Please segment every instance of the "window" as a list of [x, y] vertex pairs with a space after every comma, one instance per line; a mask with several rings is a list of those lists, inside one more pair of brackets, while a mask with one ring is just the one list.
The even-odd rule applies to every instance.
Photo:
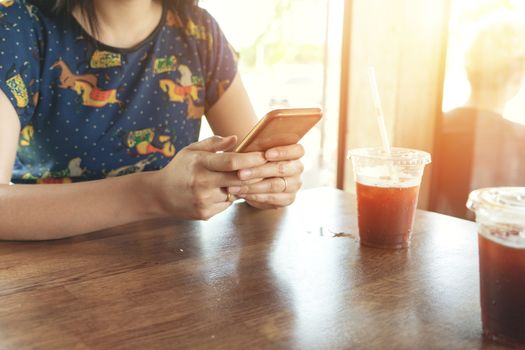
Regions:
[[452, 10], [450, 18], [448, 49], [443, 100], [443, 112], [438, 124], [436, 135], [435, 162], [432, 182], [431, 209], [447, 214], [465, 218], [472, 217], [465, 206], [469, 192], [476, 188], [496, 186], [525, 186], [525, 90], [523, 86], [523, 79], [525, 72], [525, 5], [524, 1], [502, 0], [454, 0], [452, 4]]
[[[239, 68], [245, 85], [258, 116], [262, 117], [271, 108], [317, 104], [323, 106], [324, 118], [301, 142], [307, 151], [303, 160], [305, 167], [303, 179], [305, 188], [325, 185], [334, 186], [336, 169], [337, 126], [341, 31], [343, 0], [270, 0], [266, 1], [246, 0], [225, 0], [219, 1], [201, 0], [200, 5], [208, 10], [217, 20], [228, 39], [240, 55]], [[209, 136], [213, 133], [204, 122], [200, 138]]]

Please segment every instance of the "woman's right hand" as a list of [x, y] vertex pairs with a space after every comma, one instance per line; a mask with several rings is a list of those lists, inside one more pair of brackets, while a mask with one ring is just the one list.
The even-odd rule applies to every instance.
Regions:
[[225, 137], [214, 136], [199, 142], [191, 144], [178, 152], [171, 162], [164, 168], [152, 174], [156, 198], [160, 203], [162, 215], [186, 219], [206, 220], [228, 208], [231, 204], [224, 189], [231, 186], [240, 186], [248, 182], [239, 180], [236, 172], [241, 169], [250, 168], [262, 165], [267, 162], [263, 153], [235, 153], [231, 152], [217, 153], [217, 152], [230, 150], [236, 143], [237, 138], [233, 136]]

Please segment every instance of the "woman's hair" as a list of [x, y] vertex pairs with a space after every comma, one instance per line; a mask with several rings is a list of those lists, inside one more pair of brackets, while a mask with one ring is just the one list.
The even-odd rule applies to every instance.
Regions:
[[[55, 16], [64, 21], [69, 21], [72, 17], [72, 12], [76, 7], [80, 8], [81, 14], [86, 18], [91, 32], [96, 36], [98, 27], [94, 4], [94, 0], [30, 0], [30, 2], [38, 7], [42, 11], [48, 15]], [[184, 14], [186, 10], [190, 9], [198, 4], [198, 0], [161, 0], [165, 7], [173, 10], [181, 14]]]

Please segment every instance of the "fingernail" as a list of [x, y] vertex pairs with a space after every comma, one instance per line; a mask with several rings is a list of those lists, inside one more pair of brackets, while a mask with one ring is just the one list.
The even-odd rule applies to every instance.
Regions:
[[247, 169], [243, 169], [239, 171], [239, 177], [242, 179], [247, 179], [251, 176], [252, 172], [251, 170]]
[[266, 156], [267, 159], [274, 159], [278, 157], [279, 156], [279, 152], [275, 150], [271, 150], [267, 151], [265, 156]]
[[240, 192], [240, 189], [242, 189], [238, 186], [233, 186], [228, 188], [228, 192], [234, 194]]
[[244, 198], [247, 196], [244, 194], [237, 194], [236, 196], [240, 198]]

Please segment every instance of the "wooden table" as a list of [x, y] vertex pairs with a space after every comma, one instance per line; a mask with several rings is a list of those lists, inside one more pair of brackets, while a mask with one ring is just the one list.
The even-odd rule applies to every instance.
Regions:
[[424, 211], [418, 211], [411, 248], [403, 250], [385, 250], [361, 247], [357, 240], [355, 198], [348, 193], [327, 188], [302, 191], [294, 205], [284, 209], [260, 211], [241, 203], [207, 222], [154, 221], [132, 224], [74, 238], [48, 242], [0, 242], [0, 349], [248, 349], [292, 348], [297, 349], [495, 349], [500, 347], [481, 338], [476, 230], [474, 223]]

